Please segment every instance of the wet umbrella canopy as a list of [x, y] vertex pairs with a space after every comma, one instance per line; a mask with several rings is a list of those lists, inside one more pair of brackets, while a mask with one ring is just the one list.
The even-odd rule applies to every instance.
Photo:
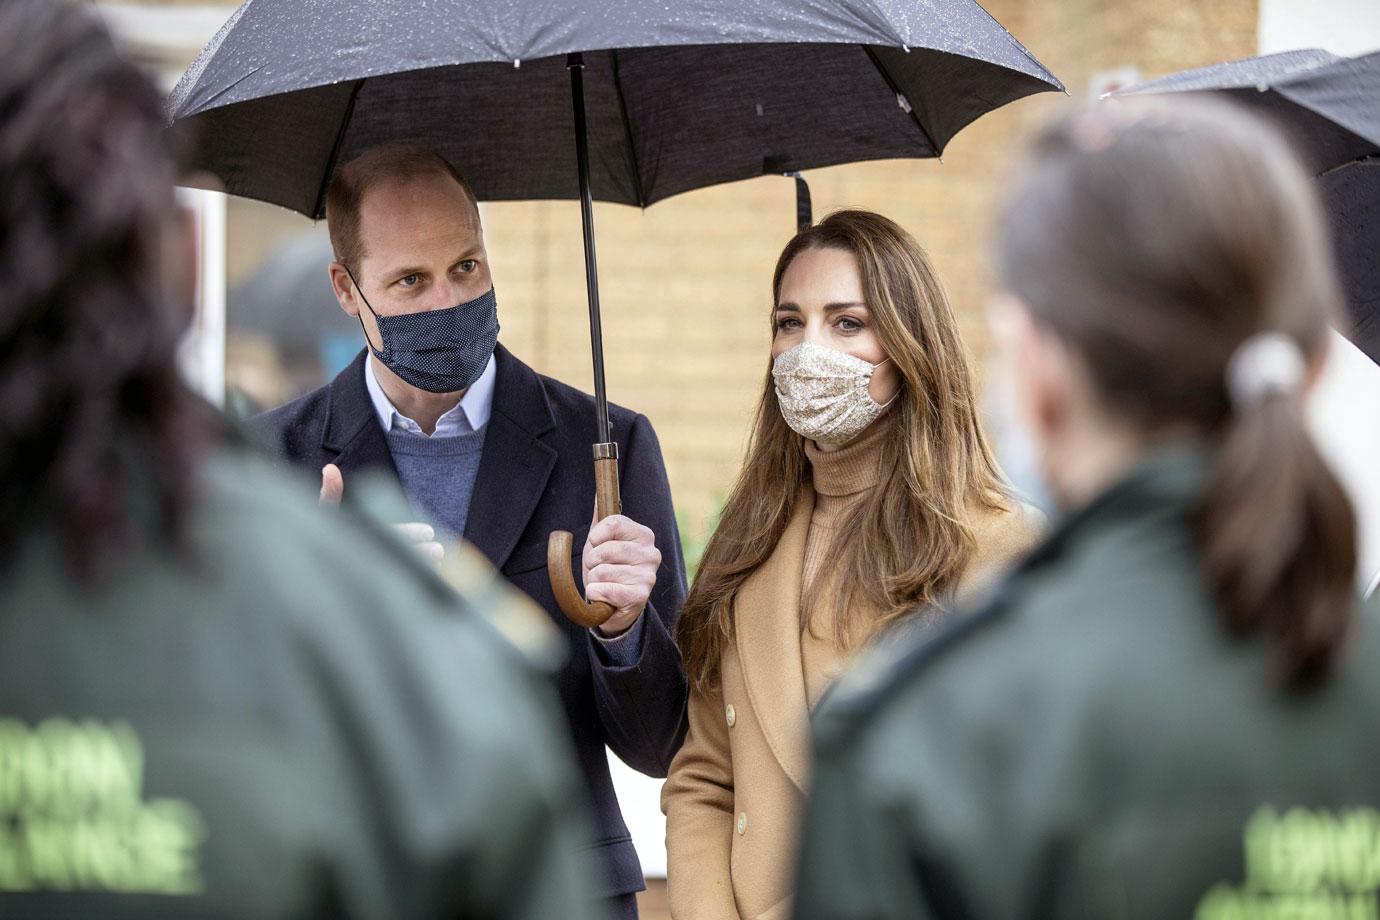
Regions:
[[215, 173], [232, 193], [276, 203], [316, 218], [323, 215], [325, 189], [336, 165], [377, 144], [402, 140], [430, 145], [459, 168], [482, 200], [579, 198], [566, 53], [583, 52], [592, 196], [600, 200], [645, 206], [680, 192], [721, 182], [868, 159], [936, 156], [960, 129], [983, 113], [1025, 95], [1063, 87], [1004, 28], [970, 0], [782, 0], [528, 2], [250, 0], [239, 9], [185, 75], [170, 99], [171, 114], [200, 128], [195, 165]]
[[[558, 3], [552, 0], [247, 0], [189, 69], [169, 100], [171, 115], [190, 126], [194, 147], [190, 165], [218, 175], [229, 192], [280, 204], [315, 218], [323, 216], [327, 188], [338, 165], [379, 144], [405, 142], [429, 145], [460, 170], [481, 200], [581, 198], [599, 442], [594, 446], [598, 519], [619, 511], [616, 446], [610, 433], [604, 381], [592, 199], [646, 206], [669, 196], [722, 182], [870, 159], [937, 156], [960, 129], [987, 111], [1029, 94], [1063, 86], [973, 0], [591, 0]], [[607, 605], [587, 605], [573, 585], [569, 533], [553, 534], [547, 557], [554, 595], [571, 620], [593, 626], [613, 613]]]
[[1352, 322], [1349, 338], [1375, 361], [1380, 362], [1380, 211], [1380, 51], [1348, 59], [1319, 50], [1302, 50], [1246, 59], [1170, 75], [1111, 94], [1112, 98], [1165, 92], [1209, 92], [1224, 95], [1272, 120], [1283, 130], [1308, 167], [1318, 176], [1331, 221]]
[[1342, 58], [1320, 50], [1300, 50], [1241, 60], [1174, 74], [1113, 93], [1112, 98], [1142, 94], [1174, 92], [1211, 92], [1225, 95], [1274, 121], [1284, 130], [1315, 174], [1367, 156], [1380, 154], [1380, 51], [1354, 58]]
[[1348, 337], [1373, 360], [1380, 364], [1380, 159], [1345, 165], [1320, 177], [1325, 202], [1331, 217], [1352, 323]]

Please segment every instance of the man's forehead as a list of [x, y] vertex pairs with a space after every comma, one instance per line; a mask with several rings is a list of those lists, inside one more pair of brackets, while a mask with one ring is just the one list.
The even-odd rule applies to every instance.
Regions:
[[372, 199], [376, 204], [387, 202], [414, 202], [420, 199], [443, 197], [449, 200], [465, 201], [473, 211], [474, 206], [464, 188], [450, 175], [441, 169], [432, 170], [402, 175], [386, 175], [375, 178], [362, 195], [361, 203], [366, 204]]
[[382, 255], [385, 251], [397, 249], [435, 249], [440, 243], [445, 248], [482, 244], [482, 230], [477, 208], [461, 186], [450, 177], [439, 173], [395, 179], [391, 178], [374, 183], [362, 196], [359, 215], [359, 234], [367, 255]]

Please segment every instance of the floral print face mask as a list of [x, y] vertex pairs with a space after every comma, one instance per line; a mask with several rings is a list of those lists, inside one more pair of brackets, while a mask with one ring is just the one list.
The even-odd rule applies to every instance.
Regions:
[[773, 365], [773, 379], [782, 414], [789, 427], [803, 437], [823, 445], [836, 446], [845, 444], [863, 432], [896, 398], [880, 405], [870, 396], [869, 385], [873, 372], [890, 358], [875, 365], [840, 351], [811, 343], [803, 343], [777, 356]]

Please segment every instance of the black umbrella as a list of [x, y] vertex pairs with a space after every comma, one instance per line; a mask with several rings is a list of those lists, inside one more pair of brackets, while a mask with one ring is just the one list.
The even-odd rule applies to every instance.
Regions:
[[[595, 445], [600, 517], [618, 511], [616, 454], [607, 419], [591, 200], [646, 206], [677, 193], [717, 183], [870, 159], [939, 156], [950, 138], [975, 118], [1014, 99], [1063, 86], [974, 0], [693, 0], [489, 0], [353, 0], [250, 0], [239, 8], [184, 76], [169, 101], [171, 115], [193, 127], [192, 165], [218, 175], [229, 192], [286, 206], [316, 219], [323, 215], [325, 191], [338, 164], [382, 142], [429, 144], [463, 172], [481, 200], [581, 198], [600, 444]], [[550, 572], [563, 609], [579, 622], [600, 621], [612, 611], [588, 609], [570, 579], [570, 549], [553, 535]]]
[[1374, 360], [1380, 363], [1380, 232], [1377, 228], [1380, 205], [1380, 117], [1380, 51], [1348, 59], [1319, 50], [1301, 50], [1241, 60], [1174, 74], [1111, 93], [1112, 98], [1167, 92], [1209, 92], [1230, 97], [1276, 123], [1319, 179], [1332, 222], [1352, 320], [1351, 339]]
[[1288, 135], [1314, 174], [1380, 152], [1380, 51], [1349, 59], [1314, 49], [1261, 56], [1173, 74], [1111, 93], [1111, 98], [1167, 92], [1208, 92], [1223, 94], [1274, 121]]
[[1352, 322], [1349, 338], [1374, 361], [1380, 364], [1380, 160], [1373, 159], [1345, 165], [1320, 176], [1324, 198], [1333, 221], [1333, 229]]

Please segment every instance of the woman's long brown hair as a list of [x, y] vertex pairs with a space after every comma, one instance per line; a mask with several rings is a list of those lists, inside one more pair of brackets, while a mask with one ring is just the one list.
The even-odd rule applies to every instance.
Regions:
[[[868, 211], [841, 211], [792, 238], [779, 258], [773, 280], [773, 310], [786, 269], [799, 254], [814, 247], [850, 251], [857, 259], [867, 306], [879, 339], [902, 378], [901, 394], [880, 423], [891, 426], [881, 451], [879, 483], [839, 527], [829, 558], [836, 561], [835, 638], [843, 647], [922, 606], [941, 604], [976, 549], [969, 518], [976, 507], [1007, 508], [1006, 492], [981, 425], [971, 372], [953, 312], [928, 258], [913, 237], [893, 221]], [[691, 684], [703, 690], [715, 683], [724, 646], [733, 629], [734, 598], [746, 579], [769, 558], [785, 529], [809, 473], [802, 438], [787, 426], [779, 407], [768, 361], [762, 394], [742, 471], [731, 491], [677, 625], [676, 634]]]
[[1106, 103], [1075, 114], [1044, 132], [1004, 211], [997, 245], [1003, 286], [1022, 300], [1035, 319], [1082, 357], [1103, 405], [1153, 438], [1160, 432], [1194, 429], [1215, 449], [1215, 460], [1197, 510], [1197, 529], [1204, 572], [1218, 596], [1224, 625], [1237, 634], [1265, 633], [1273, 639], [1283, 682], [1298, 688], [1327, 676], [1342, 643], [1355, 602], [1356, 524], [1348, 499], [1308, 436], [1299, 392], [1276, 392], [1233, 406], [1226, 379], [1228, 363], [1239, 345], [1258, 332], [1282, 332], [1314, 363], [1327, 346], [1328, 326], [1341, 324], [1339, 286], [1316, 192], [1282, 139], [1253, 118], [1220, 102]]

